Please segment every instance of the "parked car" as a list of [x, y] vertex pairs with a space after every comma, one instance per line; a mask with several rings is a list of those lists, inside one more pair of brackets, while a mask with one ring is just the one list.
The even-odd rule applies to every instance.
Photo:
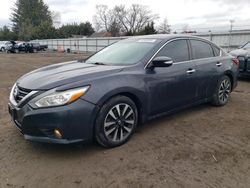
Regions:
[[33, 53], [33, 48], [31, 44], [27, 42], [21, 42], [17, 43], [13, 41], [11, 41], [11, 44], [6, 47], [6, 52], [9, 53], [18, 53], [22, 52], [29, 53], [27, 52], [32, 53]]
[[33, 52], [43, 51], [47, 51], [46, 50], [48, 47], [48, 45], [41, 45], [40, 43], [36, 43], [32, 42], [30, 44], [33, 48]]
[[238, 61], [211, 42], [201, 38], [182, 35], [152, 35], [129, 38], [118, 42], [103, 49], [84, 61], [74, 61], [56, 64], [35, 70], [19, 78], [12, 88], [8, 105], [10, 114], [14, 123], [27, 140], [43, 142], [66, 144], [94, 139], [104, 147], [114, 147], [125, 143], [131, 138], [138, 124], [157, 117], [175, 112], [188, 107], [207, 102], [217, 106], [222, 106], [227, 103], [231, 92], [237, 85]]
[[239, 49], [231, 51], [230, 54], [234, 56], [235, 57], [237, 57], [240, 63], [239, 68], [239, 76], [243, 77], [248, 76], [249, 78], [250, 74], [250, 40], [249, 42], [239, 48]]
[[0, 51], [4, 52], [5, 50], [8, 45], [11, 45], [11, 42], [9, 41], [0, 41]]

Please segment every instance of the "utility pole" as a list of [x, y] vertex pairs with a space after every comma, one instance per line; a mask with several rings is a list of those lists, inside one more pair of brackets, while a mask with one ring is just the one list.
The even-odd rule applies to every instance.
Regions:
[[235, 20], [229, 20], [230, 24], [229, 38], [228, 45], [228, 52], [230, 51], [231, 43], [232, 34], [233, 26], [233, 22], [234, 24]]

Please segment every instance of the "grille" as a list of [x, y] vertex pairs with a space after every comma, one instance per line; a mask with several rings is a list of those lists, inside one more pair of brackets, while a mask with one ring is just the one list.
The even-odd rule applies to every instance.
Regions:
[[13, 93], [15, 101], [18, 103], [26, 96], [32, 91], [27, 89], [26, 89], [16, 86]]

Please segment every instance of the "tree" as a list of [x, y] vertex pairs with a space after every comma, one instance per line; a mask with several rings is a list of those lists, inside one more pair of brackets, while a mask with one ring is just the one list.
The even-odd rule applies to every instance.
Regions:
[[141, 35], [144, 35], [157, 34], [157, 32], [154, 27], [154, 22], [150, 22], [152, 23], [148, 23], [144, 28], [145, 29], [143, 29], [137, 34]]
[[[27, 26], [30, 30], [31, 29], [40, 25], [44, 22], [48, 22], [47, 23], [52, 25], [52, 21], [51, 12], [50, 13], [48, 6], [42, 1], [44, 0], [17, 0], [13, 9], [12, 8], [13, 11], [11, 15], [11, 19], [13, 26], [13, 31], [17, 33], [21, 40], [22, 39], [30, 38], [30, 33], [31, 31], [26, 28]], [[29, 32], [27, 33], [24, 32]]]
[[51, 24], [47, 22], [44, 22], [42, 23], [38, 26], [33, 29], [32, 38], [33, 39], [49, 39], [58, 38], [58, 34], [56, 29], [52, 26], [51, 25]]
[[158, 15], [156, 14], [152, 14], [151, 10], [146, 6], [142, 5], [134, 4], [132, 6], [128, 8], [124, 5], [115, 6], [113, 9], [109, 9], [106, 5], [97, 5], [96, 8], [96, 14], [94, 17], [94, 21], [95, 27], [97, 31], [104, 30], [108, 32], [111, 32], [112, 36], [116, 36], [121, 32], [125, 33], [127, 35], [134, 35], [139, 32], [149, 23], [158, 19]]
[[121, 26], [119, 21], [113, 9], [108, 9], [108, 6], [104, 5], [97, 5], [96, 8], [96, 14], [93, 18], [94, 23], [96, 31], [99, 31], [104, 30], [111, 33], [112, 36], [118, 36], [119, 32], [120, 32]]
[[122, 28], [127, 35], [133, 35], [141, 31], [147, 24], [152, 22], [159, 18], [157, 14], [152, 14], [151, 10], [149, 10], [148, 6], [136, 4], [133, 4], [130, 8], [126, 8], [125, 5], [120, 5], [115, 7], [114, 10], [116, 16], [122, 26]]
[[163, 34], [169, 34], [171, 31], [170, 25], [168, 24], [168, 20], [166, 17], [161, 24], [160, 24], [158, 29], [158, 33]]
[[3, 28], [0, 28], [0, 41], [15, 40], [17, 40], [17, 35], [13, 32], [6, 26], [3, 26]]
[[23, 20], [25, 21], [20, 25], [18, 34], [18, 38], [23, 40], [28, 41], [32, 39], [32, 35], [33, 31], [34, 28], [30, 22], [30, 20], [29, 19], [25, 19], [27, 20]]
[[67, 37], [72, 37], [72, 35], [81, 35], [88, 36], [92, 34], [93, 32], [94, 34], [94, 30], [91, 23], [89, 22], [87, 22], [83, 23], [85, 22], [78, 24], [76, 23], [64, 25], [58, 29], [59, 35], [60, 37], [69, 38]]
[[78, 31], [79, 35], [89, 36], [94, 33], [94, 30], [91, 23], [87, 21], [88, 22], [82, 23], [80, 23], [78, 27], [79, 27], [79, 33]]

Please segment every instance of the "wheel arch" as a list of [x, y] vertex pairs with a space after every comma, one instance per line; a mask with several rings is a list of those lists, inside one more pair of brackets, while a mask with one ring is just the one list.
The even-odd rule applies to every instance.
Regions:
[[229, 77], [231, 82], [231, 91], [233, 89], [234, 83], [233, 73], [231, 71], [227, 71], [223, 74]]
[[137, 108], [138, 112], [138, 117], [139, 123], [143, 123], [145, 120], [145, 111], [147, 103], [145, 99], [146, 99], [144, 95], [140, 92], [135, 90], [121, 89], [123, 90], [114, 91], [107, 94], [98, 102], [98, 106], [101, 108], [104, 104], [112, 98], [120, 95], [121, 96], [125, 96], [131, 99], [135, 104]]

